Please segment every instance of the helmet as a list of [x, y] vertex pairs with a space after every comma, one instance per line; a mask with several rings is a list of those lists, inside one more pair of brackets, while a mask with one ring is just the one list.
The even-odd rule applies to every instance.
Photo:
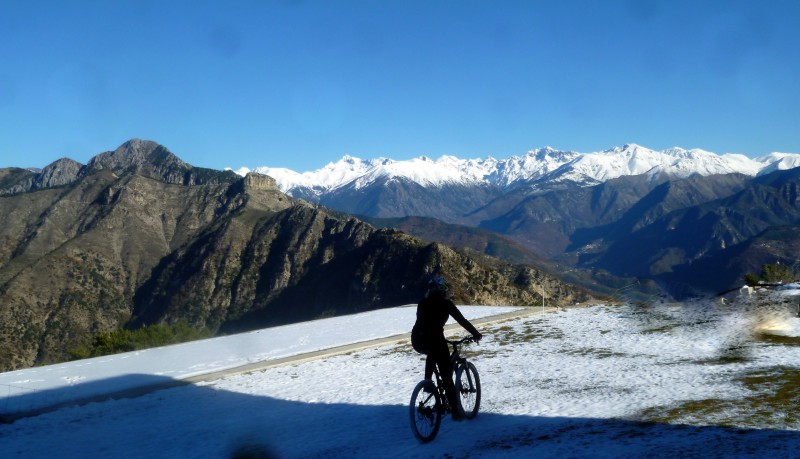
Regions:
[[447, 293], [449, 290], [449, 285], [446, 280], [442, 277], [435, 277], [431, 278], [428, 284], [428, 291], [432, 293]]

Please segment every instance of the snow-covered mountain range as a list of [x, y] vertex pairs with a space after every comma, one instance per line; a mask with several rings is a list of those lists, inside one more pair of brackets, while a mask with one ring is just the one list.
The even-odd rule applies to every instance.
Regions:
[[[320, 195], [345, 186], [360, 189], [382, 180], [404, 179], [425, 187], [437, 187], [447, 185], [488, 185], [507, 190], [522, 185], [569, 182], [582, 186], [592, 186], [617, 177], [647, 174], [655, 178], [665, 174], [679, 178], [701, 175], [740, 173], [751, 176], [800, 166], [800, 154], [775, 152], [752, 159], [740, 154], [718, 154], [698, 149], [672, 148], [658, 152], [632, 143], [599, 152], [585, 153], [561, 151], [548, 147], [530, 151], [526, 155], [500, 159], [490, 157], [479, 159], [462, 159], [452, 156], [445, 156], [435, 159], [423, 156], [408, 160], [398, 161], [387, 158], [362, 160], [348, 155], [315, 171], [298, 172], [283, 168], [257, 167], [253, 171], [271, 176], [276, 179], [281, 190], [293, 195]], [[243, 168], [235, 172], [243, 175], [252, 170]]]
[[[753, 159], [740, 154], [718, 154], [699, 149], [670, 148], [659, 152], [633, 143], [598, 152], [582, 153], [543, 148], [506, 159], [460, 159], [449, 155], [436, 159], [423, 157], [400, 161], [384, 158], [369, 160], [346, 157], [319, 170], [301, 173], [262, 166], [255, 171], [274, 177], [282, 191], [292, 196], [372, 221], [376, 225], [387, 225], [424, 238], [458, 246], [470, 239], [470, 248], [494, 255], [501, 253], [488, 244], [476, 244], [473, 234], [467, 235], [422, 218], [494, 232], [559, 265], [604, 270], [618, 277], [655, 279], [676, 297], [717, 293], [736, 286], [747, 272], [758, 272], [765, 261], [794, 264], [800, 239], [800, 211], [793, 191], [800, 185], [800, 154], [774, 152]], [[608, 286], [607, 280], [599, 280], [599, 285]]]

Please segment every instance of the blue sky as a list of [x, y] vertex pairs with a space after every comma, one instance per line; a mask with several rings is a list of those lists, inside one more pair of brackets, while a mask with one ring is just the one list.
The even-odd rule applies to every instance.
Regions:
[[632, 142], [658, 150], [676, 146], [756, 156], [775, 151], [800, 153], [800, 4], [796, 0], [733, 1], [671, 0], [383, 1], [298, 1], [0, 0], [0, 167], [42, 167], [63, 156], [83, 162], [134, 137], [155, 140], [191, 164], [210, 168], [273, 166], [302, 171], [316, 169], [347, 154], [363, 158], [455, 155], [464, 158], [516, 156], [542, 146], [589, 153]]

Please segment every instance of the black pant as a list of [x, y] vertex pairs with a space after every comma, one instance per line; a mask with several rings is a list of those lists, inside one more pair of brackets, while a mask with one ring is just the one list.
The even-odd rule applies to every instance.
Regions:
[[416, 336], [412, 332], [412, 345], [416, 351], [426, 355], [425, 375], [425, 379], [432, 379], [434, 365], [438, 366], [439, 371], [448, 401], [453, 411], [457, 410], [456, 390], [453, 380], [453, 371], [450, 361], [450, 350], [444, 336], [431, 338]]

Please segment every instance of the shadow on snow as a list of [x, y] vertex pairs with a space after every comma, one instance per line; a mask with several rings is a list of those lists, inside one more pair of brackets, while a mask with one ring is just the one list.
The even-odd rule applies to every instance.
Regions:
[[[408, 407], [403, 405], [360, 405], [356, 403], [319, 403], [284, 400], [217, 389], [212, 386], [185, 385], [180, 381], [145, 375], [128, 375], [123, 377], [50, 391], [20, 395], [13, 403], [22, 406], [33, 397], [66, 398], [59, 391], [88, 394], [101, 388], [140, 384], [149, 390], [112, 391], [114, 400], [87, 397], [78, 405], [63, 403], [38, 415], [0, 426], [0, 450], [21, 457], [84, 457], [88, 454], [105, 457], [141, 457], [155, 454], [160, 457], [238, 457], [242, 458], [307, 457], [525, 457], [727, 457], [796, 456], [800, 446], [800, 431], [766, 430], [661, 424], [612, 419], [516, 416], [482, 412], [475, 420], [456, 423], [445, 417], [438, 436], [432, 443], [421, 445], [414, 439], [408, 424]], [[331, 391], [346, 392], [346, 382], [331, 382]]]

